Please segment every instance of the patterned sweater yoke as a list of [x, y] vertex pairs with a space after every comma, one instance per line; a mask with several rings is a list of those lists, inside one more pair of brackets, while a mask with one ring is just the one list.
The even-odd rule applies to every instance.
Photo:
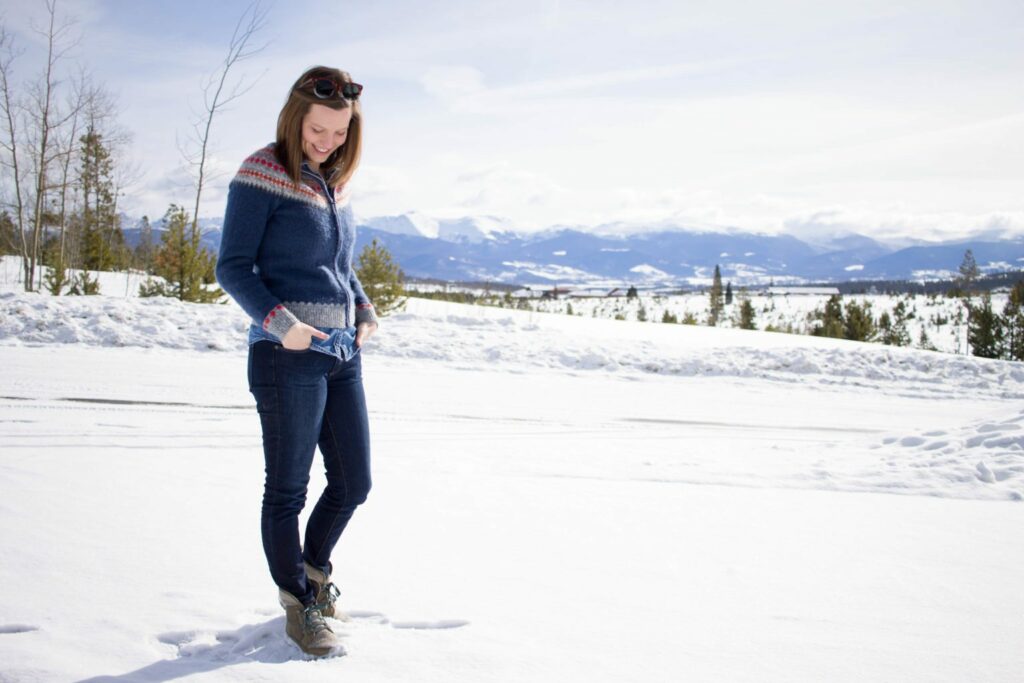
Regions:
[[327, 208], [328, 202], [323, 195], [305, 183], [298, 187], [277, 159], [272, 147], [268, 146], [250, 155], [243, 163], [232, 182], [246, 184], [271, 192], [280, 196], [308, 203], [323, 208]]

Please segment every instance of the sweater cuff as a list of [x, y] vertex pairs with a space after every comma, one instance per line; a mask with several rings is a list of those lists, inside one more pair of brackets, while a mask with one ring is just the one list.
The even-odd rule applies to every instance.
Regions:
[[356, 307], [355, 320], [357, 326], [362, 323], [370, 323], [380, 325], [372, 304], [360, 304]]
[[282, 339], [295, 323], [299, 322], [298, 318], [281, 304], [279, 304], [267, 314], [262, 323], [262, 328], [266, 331]]

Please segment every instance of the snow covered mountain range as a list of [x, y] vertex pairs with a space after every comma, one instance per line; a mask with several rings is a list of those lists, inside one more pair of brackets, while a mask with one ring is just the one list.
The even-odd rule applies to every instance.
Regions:
[[[892, 279], [905, 280], [939, 279], [954, 276], [966, 250], [971, 249], [983, 273], [1024, 269], [1024, 238], [969, 240], [898, 247], [860, 234], [848, 234], [811, 242], [789, 235], [696, 231], [670, 225], [642, 231], [619, 225], [599, 226], [593, 229], [561, 225], [536, 233], [517, 233], [508, 221], [490, 216], [439, 219], [415, 212], [359, 220], [357, 250], [375, 238], [387, 247], [408, 276], [453, 281], [487, 281], [521, 284], [634, 284], [642, 286], [673, 286], [708, 283], [716, 265], [720, 266], [723, 277], [737, 284], [753, 284]], [[220, 219], [201, 220], [205, 244], [214, 251], [220, 242]], [[127, 243], [134, 245], [140, 237], [138, 227], [125, 229]], [[156, 222], [153, 227], [155, 242], [162, 227]], [[135, 225], [129, 218], [124, 225]]]

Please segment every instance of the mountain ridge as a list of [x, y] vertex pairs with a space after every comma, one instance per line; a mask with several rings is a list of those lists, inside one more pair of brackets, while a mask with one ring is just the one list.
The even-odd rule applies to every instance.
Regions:
[[[796, 236], [735, 231], [687, 230], [679, 226], [614, 235], [609, 228], [585, 231], [571, 226], [560, 226], [537, 232], [521, 233], [511, 230], [508, 221], [488, 216], [436, 219], [414, 212], [408, 214], [357, 219], [357, 252], [374, 239], [386, 246], [408, 276], [456, 281], [491, 281], [512, 284], [612, 285], [633, 284], [655, 288], [707, 284], [717, 264], [723, 277], [739, 285], [777, 284], [861, 280], [925, 280], [946, 278], [956, 274], [966, 249], [971, 249], [982, 272], [1024, 269], [1024, 238], [924, 243], [898, 248], [860, 233], [846, 233], [812, 244]], [[204, 247], [216, 252], [220, 239], [220, 219], [201, 219]], [[142, 238], [139, 227], [124, 229], [127, 244], [134, 246]], [[162, 223], [156, 220], [152, 225], [154, 245], [159, 243]]]

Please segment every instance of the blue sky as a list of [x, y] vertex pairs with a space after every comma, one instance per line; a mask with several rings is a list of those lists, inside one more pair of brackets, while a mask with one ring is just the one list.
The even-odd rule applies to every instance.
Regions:
[[[945, 239], [974, 234], [1024, 234], [1024, 7], [1020, 1], [819, 2], [667, 2], [640, 0], [629, 2], [311, 2], [300, 11], [282, 1], [271, 5], [263, 53], [237, 66], [236, 76], [257, 79], [256, 87], [215, 122], [213, 164], [221, 174], [210, 187], [201, 214], [220, 214], [229, 178], [246, 154], [272, 138], [276, 117], [290, 81], [315, 62], [342, 67], [365, 85], [366, 153], [355, 187], [354, 207], [364, 216], [418, 211], [432, 216], [493, 215], [522, 230], [561, 224], [594, 226], [617, 222], [739, 229], [817, 236], [848, 229], [889, 238]], [[186, 201], [191, 193], [176, 143], [186, 138], [204, 77], [214, 71], [245, 2], [58, 0], [58, 12], [76, 17], [81, 40], [75, 54], [119, 99], [121, 123], [134, 134], [126, 155], [144, 173], [124, 198], [126, 210], [160, 216], [171, 201]], [[39, 52], [28, 25], [42, 18], [40, 3], [0, 0], [0, 13], [26, 52], [16, 65], [22, 77], [35, 71]]]

